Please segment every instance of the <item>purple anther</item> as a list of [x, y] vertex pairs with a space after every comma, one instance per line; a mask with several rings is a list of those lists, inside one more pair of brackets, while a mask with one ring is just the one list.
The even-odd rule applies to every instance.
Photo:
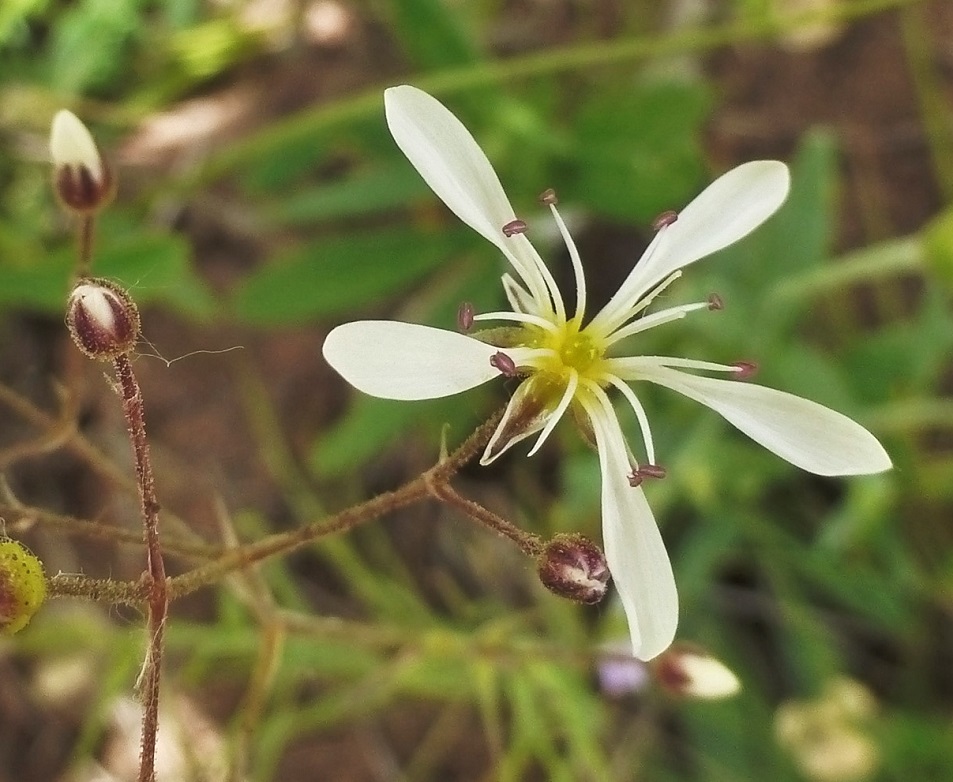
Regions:
[[544, 190], [539, 196], [537, 200], [546, 205], [554, 205], [558, 203], [558, 199], [555, 190], [551, 188]]
[[736, 378], [742, 380], [748, 379], [757, 373], [758, 369], [757, 363], [742, 361], [734, 362], [730, 365], [736, 368]]
[[459, 330], [465, 332], [469, 331], [472, 327], [474, 322], [474, 308], [471, 302], [462, 302], [458, 310], [457, 317], [457, 322]]
[[495, 368], [505, 377], [514, 377], [517, 373], [517, 367], [512, 358], [502, 352], [498, 352], [490, 357], [489, 362]]
[[652, 224], [653, 230], [657, 231], [676, 222], [678, 218], [678, 213], [673, 210], [667, 210], [658, 215], [654, 220]]
[[665, 478], [667, 474], [667, 470], [663, 466], [654, 464], [644, 464], [634, 470], [628, 477], [629, 484], [633, 487], [639, 486], [646, 478], [657, 479]]
[[504, 225], [501, 230], [506, 237], [511, 237], [515, 235], [524, 233], [528, 227], [524, 220], [515, 219], [514, 220]]
[[714, 292], [709, 294], [707, 300], [709, 311], [719, 311], [724, 309], [724, 302], [720, 295]]

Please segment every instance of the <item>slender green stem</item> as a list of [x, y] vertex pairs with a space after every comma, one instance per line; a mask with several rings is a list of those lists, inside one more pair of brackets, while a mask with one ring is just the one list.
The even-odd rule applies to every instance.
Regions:
[[900, 17], [904, 43], [914, 86], [939, 187], [947, 201], [953, 200], [953, 127], [950, 122], [950, 109], [945, 87], [940, 74], [939, 65], [934, 58], [931, 42], [934, 38], [923, 16], [923, 9], [911, 7], [901, 8]]
[[890, 240], [847, 254], [834, 262], [793, 277], [789, 277], [769, 291], [767, 306], [830, 292], [861, 283], [868, 283], [879, 277], [923, 271], [925, 263], [923, 243], [919, 235]]
[[[852, 0], [788, 16], [782, 26], [767, 15], [703, 29], [680, 30], [666, 35], [653, 34], [551, 49], [524, 56], [476, 64], [414, 77], [415, 85], [431, 93], [444, 96], [514, 81], [605, 66], [624, 64], [656, 57], [703, 51], [743, 41], [771, 38], [781, 32], [816, 23], [844, 21], [915, 3], [923, 0]], [[213, 154], [201, 167], [191, 170], [177, 187], [185, 191], [194, 190], [251, 161], [268, 157], [283, 147], [305, 142], [320, 132], [338, 128], [381, 112], [383, 85], [377, 85], [358, 95], [326, 105], [306, 110]]]

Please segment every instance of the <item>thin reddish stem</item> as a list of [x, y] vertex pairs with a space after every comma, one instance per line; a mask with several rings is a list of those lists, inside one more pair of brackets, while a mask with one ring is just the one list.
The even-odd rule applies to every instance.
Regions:
[[119, 382], [123, 406], [134, 454], [147, 554], [147, 569], [143, 576], [148, 589], [148, 646], [141, 679], [141, 696], [144, 705], [139, 782], [153, 782], [155, 777], [155, 751], [158, 726], [158, 706], [164, 631], [169, 601], [165, 568], [159, 538], [159, 504], [156, 493], [145, 426], [144, 410], [141, 392], [127, 353], [114, 358], [114, 368]]

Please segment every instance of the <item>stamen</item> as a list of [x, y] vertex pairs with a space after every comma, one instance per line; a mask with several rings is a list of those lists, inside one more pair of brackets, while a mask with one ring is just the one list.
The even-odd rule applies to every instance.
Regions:
[[525, 221], [518, 219], [514, 219], [514, 220], [506, 224], [502, 227], [502, 231], [505, 236], [509, 238], [515, 235], [524, 233], [528, 227]]
[[711, 311], [719, 311], [724, 309], [724, 300], [715, 292], [709, 294], [707, 299], [708, 305], [708, 309]]
[[617, 330], [605, 339], [606, 345], [608, 346], [633, 335], [682, 318], [690, 312], [707, 307], [706, 303], [693, 303], [669, 308], [640, 318]]
[[459, 330], [465, 332], [469, 331], [472, 327], [474, 322], [474, 308], [471, 302], [462, 302], [458, 310], [457, 317], [457, 322]]
[[736, 372], [736, 377], [740, 380], [748, 379], [755, 375], [759, 368], [757, 364], [752, 362], [738, 361], [740, 362], [733, 362], [731, 366], [735, 368]]
[[550, 206], [552, 214], [569, 253], [573, 269], [576, 288], [576, 298], [574, 318], [579, 322], [584, 318], [586, 303], [586, 283], [584, 271], [579, 253], [574, 241], [564, 221], [555, 207], [555, 197]]
[[659, 284], [634, 305], [624, 320], [627, 321], [646, 308], [665, 290], [678, 279], [682, 276], [682, 270], [677, 270]]
[[490, 365], [497, 369], [504, 377], [514, 377], [517, 373], [517, 367], [512, 358], [502, 352], [498, 352], [489, 358]]
[[655, 218], [652, 224], [653, 230], [657, 232], [663, 228], [676, 222], [678, 218], [678, 213], [672, 209], [661, 213]]
[[558, 422], [568, 408], [574, 397], [579, 383], [578, 373], [574, 369], [570, 375], [567, 386], [559, 403], [550, 416], [537, 441], [528, 454], [528, 457], [534, 455], [548, 438]]
[[548, 188], [539, 195], [538, 200], [545, 205], [555, 205], [559, 202], [554, 189]]
[[646, 464], [638, 467], [628, 476], [629, 486], [634, 487], [641, 485], [646, 478], [653, 479], [662, 479], [666, 477], [668, 471], [662, 465]]
[[648, 462], [653, 463], [655, 458], [654, 443], [647, 415], [643, 405], [631, 387], [620, 378], [612, 373], [604, 378], [623, 395], [635, 414], [641, 431], [644, 446]]
[[555, 333], [559, 331], [559, 327], [550, 321], [542, 317], [526, 313], [518, 312], [498, 311], [500, 312], [490, 312], [477, 314], [473, 316], [473, 321], [485, 321], [500, 320], [531, 324], [551, 333]]

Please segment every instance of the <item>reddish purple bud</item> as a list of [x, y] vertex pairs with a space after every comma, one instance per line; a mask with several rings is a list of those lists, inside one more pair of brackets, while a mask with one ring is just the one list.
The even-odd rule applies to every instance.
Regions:
[[740, 361], [738, 362], [733, 362], [731, 366], [736, 367], [736, 378], [740, 380], [749, 379], [757, 373], [758, 369], [758, 364], [751, 362]]
[[645, 479], [662, 479], [666, 477], [667, 471], [662, 465], [646, 464], [633, 470], [628, 479], [630, 486], [636, 487], [642, 484]]
[[713, 292], [707, 297], [708, 307], [709, 311], [719, 311], [724, 309], [724, 301], [718, 294]]
[[652, 224], [653, 230], [657, 231], [676, 222], [678, 218], [678, 213], [673, 210], [668, 210], [658, 215], [654, 220]]
[[594, 604], [600, 602], [606, 594], [610, 574], [603, 552], [587, 538], [581, 535], [558, 534], [547, 543], [537, 561], [537, 571], [542, 584], [555, 594], [583, 604]]
[[514, 219], [514, 220], [504, 225], [501, 230], [506, 237], [511, 237], [515, 235], [524, 233], [528, 227], [524, 221], [519, 219]]
[[546, 205], [554, 205], [558, 203], [558, 199], [555, 190], [550, 188], [541, 193], [538, 198], [540, 202]]
[[99, 278], [89, 278], [80, 281], [73, 290], [67, 302], [66, 322], [72, 337], [78, 348], [90, 358], [105, 360], [110, 360], [133, 349], [139, 336], [140, 323], [138, 309], [128, 293], [111, 281]]
[[489, 358], [490, 364], [506, 377], [514, 377], [517, 373], [517, 367], [512, 358], [502, 352], [498, 352]]
[[472, 327], [474, 322], [474, 308], [471, 302], [462, 302], [458, 310], [457, 317], [457, 322], [459, 330], [465, 332], [469, 331]]

